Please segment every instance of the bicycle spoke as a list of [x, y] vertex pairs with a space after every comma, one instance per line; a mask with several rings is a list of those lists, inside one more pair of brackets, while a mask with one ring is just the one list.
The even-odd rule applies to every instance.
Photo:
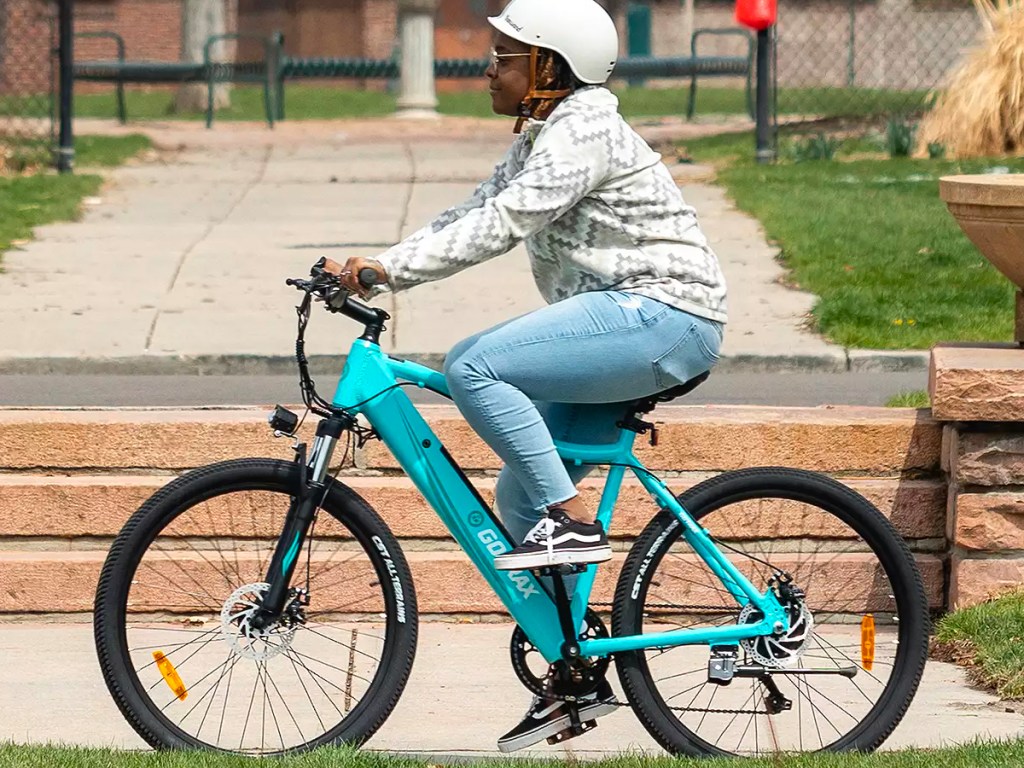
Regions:
[[[269, 668], [266, 674], [274, 690], [284, 706], [287, 713], [291, 719], [303, 742], [307, 741], [302, 729], [277, 685], [269, 675]], [[281, 737], [282, 750], [287, 749], [281, 732], [278, 724], [278, 732]]]
[[231, 658], [233, 654], [229, 652], [228, 657], [231, 661], [230, 666], [218, 679], [209, 700], [205, 711], [196, 733], [197, 737], [201, 734], [207, 718], [216, 696], [216, 692], [219, 688], [226, 675], [230, 674], [231, 671], [238, 662], [238, 657]]
[[313, 701], [312, 697], [299, 672], [299, 668], [296, 664], [294, 659], [290, 657], [286, 657], [291, 665], [298, 681], [304, 692], [312, 710], [318, 721], [322, 730], [326, 731], [327, 729]]
[[[867, 544], [888, 534], [872, 509], [858, 497], [813, 473], [775, 469], [742, 471], [704, 482], [683, 505], [695, 507], [698, 523], [757, 592], [771, 592], [793, 619], [787, 631], [740, 641], [738, 667], [808, 667], [825, 674], [752, 678], [748, 688], [741, 677], [721, 686], [704, 679], [711, 654], [693, 645], [645, 650], [640, 679], [627, 666], [625, 672], [673, 710], [675, 725], [654, 707], [643, 714], [671, 744], [706, 744], [739, 754], [785, 752], [826, 747], [825, 730], [836, 735], [829, 743], [843, 743], [860, 724], [877, 734], [869, 718], [880, 717], [877, 704], [892, 687], [892, 677], [898, 674], [901, 647], [879, 636], [873, 672], [861, 669], [859, 653], [860, 618], [871, 612], [886, 627], [900, 590], [889, 580], [893, 567], [903, 568], [891, 551]], [[731, 584], [719, 582], [708, 564], [683, 541], [683, 527], [670, 528], [667, 521], [654, 528], [628, 564], [643, 593], [642, 603], [628, 614], [636, 632], [645, 632], [655, 641], [658, 633], [686, 630], [697, 631], [755, 621], [760, 614], [730, 594]], [[738, 603], [724, 614], [721, 607], [699, 603]], [[791, 702], [787, 710], [770, 691], [776, 691]], [[851, 666], [857, 669], [856, 679], [839, 674]], [[873, 538], [862, 536], [858, 525], [872, 531]], [[808, 624], [794, 619], [807, 614]]]
[[[216, 690], [226, 675], [229, 667], [233, 667], [239, 658], [231, 658], [235, 655], [229, 651], [225, 660], [219, 667], [221, 671], [219, 676], [210, 685], [204, 694], [195, 701], [190, 709], [180, 718], [179, 723], [183, 723], [202, 702], [212, 693], [209, 704], [211, 704]], [[190, 694], [194, 693], [197, 684], [190, 686]], [[199, 725], [201, 730], [202, 724]]]
[[[315, 622], [307, 622], [304, 628], [312, 634], [327, 640], [340, 646], [354, 653], [357, 653], [376, 662], [380, 662], [379, 658], [365, 652], [343, 642], [330, 637], [323, 632], [319, 632], [310, 628], [310, 624]], [[317, 623], [315, 623], [319, 626], [329, 626]]]
[[365, 678], [352, 672], [330, 664], [309, 655], [299, 652], [292, 648], [289, 652], [300, 658], [306, 659], [328, 668], [353, 677], [369, 685], [373, 682]]
[[[175, 644], [178, 646], [173, 650], [164, 654], [168, 658], [173, 654], [200, 641], [204, 637], [219, 632], [220, 628], [218, 627], [213, 629], [202, 632], [199, 637], [193, 639], [183, 643]], [[151, 646], [147, 648], [130, 648], [129, 652], [154, 649], [152, 648], [162, 649], [170, 646], [164, 643], [163, 645]], [[142, 667], [136, 668], [136, 672], [140, 673], [152, 666], [157, 665], [154, 659]], [[205, 646], [209, 642], [202, 644]], [[210, 638], [212, 640], [217, 638]]]

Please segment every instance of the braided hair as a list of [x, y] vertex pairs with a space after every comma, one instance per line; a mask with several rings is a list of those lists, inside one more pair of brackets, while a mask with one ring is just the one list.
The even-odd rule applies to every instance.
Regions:
[[583, 84], [576, 77], [562, 55], [552, 50], [533, 46], [531, 50], [531, 87], [519, 107], [519, 118], [516, 124], [515, 133], [519, 133], [523, 123], [527, 119], [545, 120], [559, 103], [564, 98]]

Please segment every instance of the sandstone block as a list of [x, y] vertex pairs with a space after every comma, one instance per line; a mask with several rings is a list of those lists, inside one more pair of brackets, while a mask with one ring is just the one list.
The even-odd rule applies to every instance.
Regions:
[[1024, 586], [1024, 557], [980, 559], [971, 559], [960, 556], [954, 556], [951, 569], [950, 594], [950, 609], [956, 609], [983, 602], [991, 598]]
[[1018, 431], [1010, 429], [1002, 431], [959, 431], [957, 441], [957, 454], [953, 462], [952, 476], [958, 485], [1002, 486], [1024, 485], [1024, 429]]
[[[712, 471], [762, 465], [777, 465], [807, 468], [827, 472], [883, 474], [914, 470], [934, 471], [938, 468], [941, 439], [941, 427], [923, 412], [857, 407], [829, 408], [778, 408], [731, 406], [673, 406], [656, 411], [653, 418], [660, 423], [659, 445], [653, 448], [642, 438], [637, 440], [636, 455], [653, 470]], [[434, 430], [464, 470], [499, 469], [500, 461], [450, 406], [431, 406], [421, 409]], [[360, 468], [392, 469], [398, 466], [384, 446], [374, 441], [356, 459]]]
[[933, 418], [948, 421], [1020, 421], [1024, 408], [1024, 350], [1017, 345], [992, 345], [938, 346], [932, 349], [929, 382]]
[[[157, 410], [92, 410], [72, 411], [0, 410], [0, 468], [20, 470], [59, 469], [145, 469], [150, 471], [187, 469], [222, 460], [247, 457], [291, 458], [290, 440], [274, 438], [265, 420], [266, 408], [222, 410], [161, 409]], [[308, 420], [302, 432], [303, 440], [312, 441], [314, 425]]]
[[[0, 537], [51, 537], [55, 538], [114, 537], [131, 514], [171, 478], [164, 476], [107, 475], [43, 476], [0, 474]], [[932, 539], [944, 537], [945, 485], [937, 480], [904, 480], [897, 478], [847, 478], [843, 481], [878, 507], [907, 539]], [[449, 538], [447, 530], [408, 478], [343, 476], [341, 480], [366, 499], [398, 537], [421, 539]], [[728, 515], [718, 514], [715, 526], [727, 525], [731, 539], [763, 539], [807, 535], [847, 537], [850, 530], [794, 502], [750, 502], [734, 506]], [[247, 533], [266, 538], [277, 536], [283, 513], [282, 498], [263, 493], [236, 494], [206, 503], [204, 510], [190, 513], [200, 523], [182, 535], [208, 536], [239, 528], [244, 522]], [[614, 538], [634, 538], [655, 515], [658, 509], [639, 483], [632, 481], [623, 484], [615, 511], [611, 533]], [[589, 478], [580, 487], [590, 507], [597, 508], [605, 479]], [[477, 476], [471, 480], [487, 502], [493, 504], [494, 478]], [[318, 537], [347, 536], [347, 532], [326, 518], [317, 527]], [[706, 475], [675, 478], [670, 484], [674, 491], [683, 492]]]
[[962, 493], [956, 500], [955, 524], [956, 528], [955, 543], [962, 548], [994, 552], [1004, 550], [1024, 550], [1024, 493]]
[[[218, 614], [222, 603], [238, 584], [261, 580], [267, 552], [254, 549], [224, 554], [213, 547], [204, 550], [186, 549], [165, 551], [142, 562], [131, 595], [131, 611], [145, 613], [156, 611], [208, 617]], [[104, 551], [48, 553], [0, 551], [0, 614], [59, 613], [90, 612]], [[499, 602], [465, 555], [458, 552], [407, 552], [422, 614], [503, 612]], [[313, 585], [318, 598], [314, 610], [335, 614], [366, 614], [380, 611], [374, 588], [375, 575], [362, 553], [350, 548], [313, 552]], [[886, 593], [868, 556], [856, 553], [839, 555], [821, 553], [822, 565], [813, 572], [818, 610], [885, 611]], [[721, 605], [723, 591], [691, 554], [673, 560], [673, 572], [681, 577], [657, 586], [666, 602]], [[941, 559], [930, 555], [917, 555], [930, 605], [941, 606], [943, 577]], [[600, 569], [592, 599], [596, 603], [609, 603], [624, 556], [620, 554]], [[780, 554], [773, 558], [780, 567], [792, 569], [799, 582], [797, 563]], [[736, 565], [749, 574], [756, 574], [759, 566], [741, 558]]]

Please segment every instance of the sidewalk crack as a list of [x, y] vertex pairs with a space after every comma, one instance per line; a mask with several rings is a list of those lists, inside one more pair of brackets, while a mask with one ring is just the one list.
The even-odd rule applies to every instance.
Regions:
[[[183, 251], [178, 263], [165, 292], [165, 297], [171, 293], [189, 256], [215, 229], [227, 220], [244, 200], [255, 186], [264, 180], [273, 146], [266, 146], [258, 173], [253, 178], [243, 189], [241, 193], [224, 214], [218, 219], [209, 223], [200, 236]], [[150, 351], [156, 327], [161, 315], [162, 309], [158, 307], [148, 330], [144, 347], [144, 354]]]
[[[410, 167], [410, 175], [402, 210], [402, 215], [396, 236], [396, 242], [400, 243], [403, 239], [403, 233], [408, 223], [410, 214], [412, 196], [418, 179], [416, 160], [411, 143], [405, 142], [402, 146]], [[393, 347], [397, 350], [399, 348], [398, 341], [399, 317], [397, 300], [392, 293], [392, 303], [391, 334]]]

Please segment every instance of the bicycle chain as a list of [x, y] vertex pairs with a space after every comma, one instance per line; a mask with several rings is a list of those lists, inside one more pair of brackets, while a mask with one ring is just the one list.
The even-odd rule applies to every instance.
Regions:
[[708, 709], [681, 707], [669, 707], [670, 711], [689, 712], [698, 712], [714, 714], [740, 714], [763, 715], [772, 715], [769, 711], [765, 710], [761, 711], [755, 710], [727, 709]]
[[[769, 715], [773, 714], [767, 710], [753, 710], [685, 707], [668, 707], [669, 711], [680, 712], [698, 712], [708, 714], [731, 714]], [[559, 695], [550, 690], [546, 690], [544, 695], [551, 700], [573, 703], [577, 702], [576, 697]], [[701, 610], [706, 611], [710, 606], [662, 604], [663, 605], [648, 607], [667, 607], [679, 609]], [[614, 701], [614, 707], [632, 707], [629, 702]], [[591, 603], [591, 606], [611, 606], [611, 603]], [[550, 673], [546, 679], [551, 680]]]
[[[708, 714], [731, 714], [770, 715], [773, 714], [766, 710], [751, 710], [733, 709], [681, 707], [668, 707], [669, 711], [682, 712], [696, 712]], [[550, 692], [545, 694], [549, 699], [566, 702], [577, 703], [571, 697], [561, 696]], [[613, 706], [620, 707], [633, 707], [629, 702], [614, 701]]]

